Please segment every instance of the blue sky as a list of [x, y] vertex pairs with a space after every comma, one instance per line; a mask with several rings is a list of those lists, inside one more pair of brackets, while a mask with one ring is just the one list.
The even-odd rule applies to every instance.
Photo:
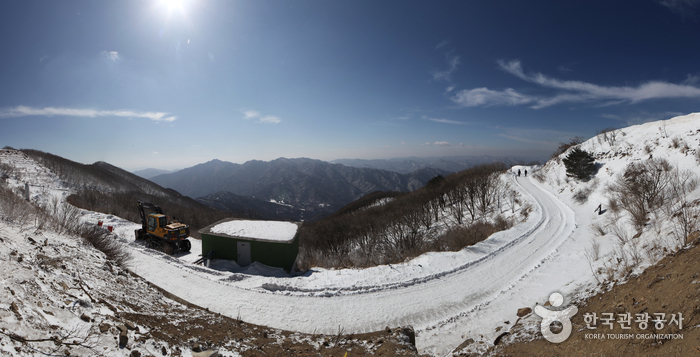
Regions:
[[700, 111], [700, 0], [577, 1], [215, 1], [211, 0], [71, 1], [22, 1], [0, 1], [0, 145], [43, 150], [86, 164], [101, 160], [131, 170], [149, 167], [171, 169], [187, 167], [216, 158], [241, 163], [252, 159], [269, 160], [281, 157], [308, 157], [317, 159], [362, 158], [495, 154], [547, 158], [560, 142], [575, 136], [589, 137], [605, 127], [618, 127]]

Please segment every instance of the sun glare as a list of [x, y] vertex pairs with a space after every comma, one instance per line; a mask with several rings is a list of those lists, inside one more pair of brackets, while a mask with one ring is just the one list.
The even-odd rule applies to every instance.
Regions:
[[169, 12], [176, 11], [184, 11], [185, 0], [161, 0], [160, 2], [167, 8]]

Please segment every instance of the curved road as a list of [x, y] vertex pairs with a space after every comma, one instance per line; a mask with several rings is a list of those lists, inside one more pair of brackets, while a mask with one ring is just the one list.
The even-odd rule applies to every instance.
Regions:
[[220, 284], [192, 273], [173, 264], [160, 256], [154, 256], [135, 250], [135, 262], [131, 268], [134, 272], [158, 286], [188, 301], [216, 312], [235, 318], [239, 316], [246, 322], [305, 333], [337, 333], [340, 327], [347, 333], [359, 333], [380, 330], [387, 326], [413, 325], [418, 331], [430, 328], [491, 302], [504, 292], [516, 286], [523, 277], [534, 270], [567, 239], [574, 228], [574, 212], [555, 197], [528, 178], [521, 178], [514, 182], [524, 194], [529, 194], [535, 206], [532, 218], [526, 224], [531, 225], [526, 233], [513, 238], [496, 250], [451, 272], [416, 283], [382, 287], [371, 292], [323, 297], [288, 295], [250, 290]]

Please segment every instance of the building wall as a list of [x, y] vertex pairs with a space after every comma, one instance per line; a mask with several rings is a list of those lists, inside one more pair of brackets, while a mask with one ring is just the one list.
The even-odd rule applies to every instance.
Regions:
[[202, 233], [202, 255], [205, 256], [212, 250], [214, 251], [214, 259], [220, 259], [237, 260], [237, 241], [246, 242], [250, 243], [251, 253], [251, 262], [258, 262], [270, 266], [283, 268], [288, 271], [291, 270], [298, 254], [299, 248], [297, 235], [291, 243], [267, 242], [227, 237], [209, 233]]

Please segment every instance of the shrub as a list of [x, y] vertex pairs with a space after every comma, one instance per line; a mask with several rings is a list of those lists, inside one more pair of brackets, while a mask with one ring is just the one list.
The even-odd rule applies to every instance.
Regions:
[[611, 146], [615, 145], [617, 141], [617, 136], [619, 132], [621, 131], [612, 127], [609, 127], [596, 132], [599, 143], [606, 142]]
[[618, 176], [614, 183], [607, 188], [612, 194], [611, 203], [614, 199], [623, 208], [630, 213], [633, 223], [637, 229], [641, 229], [646, 223], [648, 213], [663, 206], [668, 199], [669, 191], [674, 173], [671, 166], [666, 160], [654, 158], [641, 162], [633, 162], [628, 165], [622, 175]]
[[579, 190], [574, 193], [573, 198], [577, 203], [582, 204], [586, 203], [591, 192], [591, 188], [584, 188]]
[[596, 169], [594, 162], [595, 160], [591, 153], [578, 148], [574, 148], [563, 160], [567, 172], [567, 176], [576, 178], [580, 180], [587, 180], [595, 173]]
[[496, 231], [495, 225], [479, 222], [471, 226], [460, 226], [451, 228], [438, 238], [436, 242], [438, 246], [436, 250], [458, 251], [468, 246], [472, 246], [479, 242], [483, 241]]
[[584, 138], [582, 137], [578, 137], [578, 136], [573, 138], [568, 142], [560, 142], [558, 147], [552, 155], [552, 158], [555, 158], [567, 151], [568, 149], [572, 147], [580, 144], [584, 142]]
[[678, 149], [680, 147], [682, 140], [682, 139], [678, 137], [674, 137], [673, 139], [672, 137], [672, 147], [676, 149]]
[[131, 256], [125, 245], [120, 242], [115, 235], [112, 234], [104, 228], [94, 225], [82, 224], [78, 230], [78, 234], [82, 237], [85, 242], [104, 253], [108, 259], [121, 266], [125, 265], [131, 258]]

